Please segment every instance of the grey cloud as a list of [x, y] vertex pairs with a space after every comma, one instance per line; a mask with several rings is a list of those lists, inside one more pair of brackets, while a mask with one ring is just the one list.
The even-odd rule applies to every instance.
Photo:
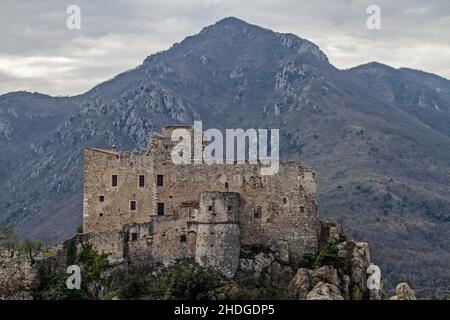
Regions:
[[[346, 68], [374, 60], [397, 67], [402, 66], [425, 70], [450, 78], [450, 3], [446, 0], [438, 0], [427, 2], [417, 0], [403, 1], [380, 0], [375, 3], [381, 7], [382, 30], [371, 31], [366, 28], [366, 8], [375, 1], [335, 1], [317, 0], [313, 1], [283, 0], [278, 1], [258, 0], [243, 1], [239, 0], [141, 0], [121, 1], [53, 0], [31, 1], [3, 0], [0, 6], [0, 93], [16, 90], [38, 91], [55, 95], [77, 94], [86, 91], [96, 84], [141, 63], [146, 56], [169, 47], [173, 44], [226, 16], [235, 16], [252, 23], [281, 32], [290, 32], [317, 43], [337, 67]], [[66, 8], [71, 4], [80, 5], [82, 17], [82, 31], [73, 31], [66, 29]], [[16, 70], [6, 70], [12, 64]], [[40, 70], [47, 70], [46, 74], [40, 74]]]

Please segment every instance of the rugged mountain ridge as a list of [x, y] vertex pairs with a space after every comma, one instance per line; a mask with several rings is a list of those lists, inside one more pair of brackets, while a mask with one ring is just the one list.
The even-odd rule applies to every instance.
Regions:
[[434, 75], [407, 69], [397, 69], [373, 63], [342, 71], [334, 67], [315, 44], [291, 34], [281, 34], [249, 24], [236, 18], [226, 18], [175, 45], [168, 50], [149, 56], [142, 65], [123, 73], [79, 96], [59, 98], [23, 92], [11, 93], [0, 96], [0, 144], [3, 151], [0, 155], [0, 224], [11, 223], [23, 234], [58, 241], [69, 237], [81, 220], [82, 192], [82, 149], [87, 146], [107, 148], [113, 144], [123, 151], [146, 147], [148, 134], [169, 123], [190, 123], [195, 119], [202, 120], [205, 128], [267, 127], [281, 129], [281, 158], [299, 160], [316, 168], [319, 180], [319, 208], [322, 216], [339, 220], [348, 235], [371, 242], [376, 261], [389, 276], [392, 283], [407, 280], [426, 295], [436, 291], [441, 294], [450, 281], [449, 259], [450, 213], [450, 160], [449, 103], [450, 81]]

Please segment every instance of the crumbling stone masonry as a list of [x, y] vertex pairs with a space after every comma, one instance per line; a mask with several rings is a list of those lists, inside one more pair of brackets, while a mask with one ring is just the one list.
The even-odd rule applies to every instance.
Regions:
[[89, 239], [96, 248], [117, 258], [126, 258], [133, 262], [151, 260], [169, 263], [180, 258], [194, 258], [201, 264], [215, 267], [227, 276], [233, 276], [238, 266], [240, 247], [247, 245], [275, 246], [281, 242], [287, 244], [290, 259], [298, 260], [305, 252], [317, 252], [320, 232], [320, 224], [315, 200], [316, 194], [316, 179], [313, 170], [296, 162], [281, 162], [278, 173], [271, 176], [260, 176], [261, 164], [182, 164], [174, 164], [171, 160], [171, 152], [175, 143], [170, 138], [173, 130], [181, 127], [192, 131], [192, 126], [167, 126], [159, 133], [152, 133], [147, 150], [137, 152], [122, 152], [91, 148], [85, 149], [83, 224], [85, 233], [90, 233]]

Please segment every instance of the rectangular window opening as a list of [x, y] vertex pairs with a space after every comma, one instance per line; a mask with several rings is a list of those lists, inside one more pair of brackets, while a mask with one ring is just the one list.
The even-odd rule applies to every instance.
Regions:
[[261, 218], [262, 209], [261, 206], [258, 206], [254, 211], [254, 217], [257, 218]]
[[132, 211], [136, 211], [137, 206], [137, 202], [135, 200], [131, 200], [130, 203], [130, 210]]
[[105, 196], [101, 195], [99, 197], [99, 202], [104, 202], [104, 197]]
[[118, 183], [118, 176], [116, 175], [112, 175], [112, 187], [117, 187]]
[[163, 175], [157, 175], [157, 186], [163, 186], [164, 182], [164, 178]]
[[139, 187], [144, 187], [145, 185], [145, 176], [143, 175], [139, 175]]
[[180, 238], [180, 242], [187, 242], [187, 239], [186, 235], [181, 235]]
[[164, 215], [164, 203], [158, 203], [157, 206], [157, 215], [161, 216]]

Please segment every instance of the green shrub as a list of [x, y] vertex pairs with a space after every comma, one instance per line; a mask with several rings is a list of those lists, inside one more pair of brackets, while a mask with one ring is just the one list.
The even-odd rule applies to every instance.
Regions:
[[14, 251], [17, 247], [19, 244], [18, 236], [11, 225], [4, 225], [0, 230], [0, 247], [4, 247], [5, 248], [9, 251]]
[[340, 243], [346, 241], [347, 239], [346, 235], [345, 234], [341, 232], [340, 234], [339, 232], [339, 238], [338, 242]]
[[56, 272], [50, 268], [41, 268], [39, 271], [41, 280], [40, 285], [32, 294], [36, 299], [53, 300], [67, 300], [96, 299], [95, 293], [90, 293], [87, 288], [90, 283], [97, 282], [106, 285], [107, 280], [101, 278], [101, 273], [107, 268], [107, 255], [98, 253], [90, 244], [84, 244], [78, 257], [77, 252], [76, 241], [71, 241], [67, 252], [66, 261], [67, 265], [78, 264], [82, 269], [81, 288], [71, 290], [67, 288], [66, 282], [69, 275], [63, 272]]
[[51, 257], [56, 256], [57, 252], [48, 247], [45, 247], [43, 253], [44, 256], [47, 257]]
[[52, 271], [47, 270], [45, 271], [41, 271], [41, 280], [40, 285], [32, 294], [36, 300], [78, 300], [89, 299], [90, 297], [86, 289], [82, 287], [81, 289], [74, 289], [72, 290], [68, 289], [66, 283], [68, 275], [64, 273], [56, 273], [56, 274]]
[[22, 252], [26, 254], [30, 260], [32, 265], [34, 265], [36, 256], [43, 251], [45, 246], [43, 241], [39, 240], [27, 239], [26, 240], [18, 244], [17, 249]]
[[314, 254], [310, 253], [305, 253], [301, 258], [299, 262], [298, 268], [300, 268], [313, 269], [314, 267], [316, 258]]
[[77, 227], [76, 232], [77, 233], [83, 233], [83, 225], [81, 224]]
[[72, 241], [70, 241], [68, 249], [66, 256], [66, 264], [68, 265], [74, 265], [77, 259], [77, 250], [76, 243], [73, 239]]
[[160, 279], [153, 283], [149, 290], [150, 295], [154, 296], [158, 296], [165, 299], [181, 299], [196, 300], [209, 299], [213, 296], [213, 291], [218, 285], [221, 278], [220, 274], [216, 270], [199, 266], [198, 264], [189, 260], [185, 260], [177, 263], [164, 273], [160, 278]]
[[151, 271], [155, 271], [154, 267], [140, 268], [131, 268], [127, 270], [116, 270], [111, 276], [111, 283], [108, 290], [123, 299], [139, 299], [143, 298], [150, 299], [162, 299], [193, 300], [210, 299], [214, 297], [214, 290], [218, 287], [220, 280], [224, 278], [216, 271], [210, 268], [202, 267], [192, 260], [188, 259], [179, 262], [169, 268], [164, 270], [159, 277], [153, 276]]
[[325, 265], [329, 265], [334, 267], [336, 268], [340, 268], [344, 266], [344, 259], [339, 257], [338, 256], [338, 249], [335, 244], [327, 244], [327, 246], [323, 249], [322, 249], [317, 257], [315, 264], [316, 267], [320, 267]]
[[108, 264], [107, 258], [107, 254], [100, 254], [94, 249], [93, 249], [91, 244], [82, 244], [82, 250], [78, 258], [79, 262], [85, 265], [86, 269], [84, 273], [83, 272], [84, 278], [83, 276], [84, 281], [88, 282], [95, 281], [100, 281], [101, 272], [105, 270]]
[[133, 269], [131, 268], [127, 270], [118, 269], [120, 270], [115, 270], [113, 274], [111, 275], [110, 288], [115, 295], [120, 297], [121, 299], [125, 299], [129, 300], [138, 299], [148, 294], [150, 283], [155, 280], [154, 277], [150, 276], [150, 272], [140, 269]]

